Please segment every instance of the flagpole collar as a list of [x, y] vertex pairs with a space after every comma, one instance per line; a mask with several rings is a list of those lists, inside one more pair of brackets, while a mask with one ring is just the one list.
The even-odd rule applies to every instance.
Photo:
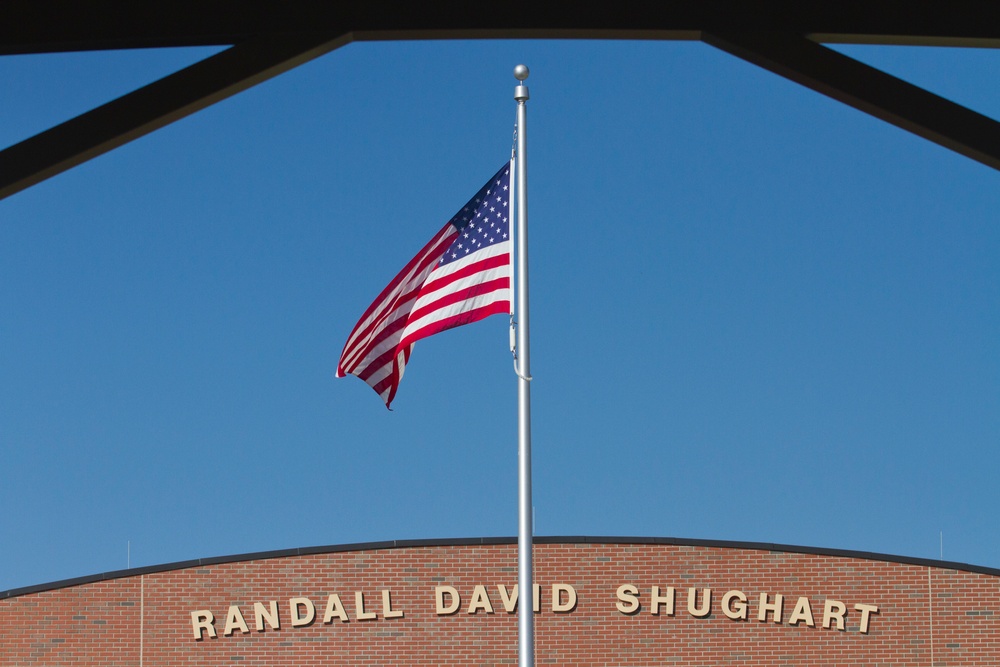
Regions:
[[526, 65], [520, 64], [514, 68], [514, 75], [516, 79], [522, 83], [515, 87], [514, 99], [519, 103], [523, 103], [529, 99], [529, 94], [528, 87], [522, 84], [523, 82], [529, 75], [529, 71]]

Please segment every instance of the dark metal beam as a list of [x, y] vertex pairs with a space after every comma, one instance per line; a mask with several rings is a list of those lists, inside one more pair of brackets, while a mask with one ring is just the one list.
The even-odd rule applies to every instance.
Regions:
[[992, 119], [802, 37], [793, 35], [766, 33], [703, 33], [703, 41], [722, 50], [959, 153], [996, 169], [1000, 169], [1000, 123]]
[[230, 49], [0, 152], [0, 199], [10, 195], [353, 40], [529, 37], [667, 39], [698, 39], [1000, 170], [1000, 123], [814, 43], [805, 34], [841, 41], [928, 44], [1000, 45], [1000, 4], [992, 0], [950, 0], [948, 4], [913, 5], [911, 0], [843, 0], [837, 3], [806, 3], [790, 0], [681, 0], [656, 4], [643, 0], [575, 4], [570, 12], [563, 0], [540, 0], [498, 18], [463, 0], [445, 0], [429, 4], [403, 0], [355, 1], [301, 0], [184, 0], [137, 2], [133, 0], [5, 0], [0, 3], [0, 54], [206, 44], [238, 44]]
[[29, 0], [1, 0], [0, 5], [0, 54], [179, 46], [235, 44], [256, 35], [316, 31], [392, 34], [403, 40], [433, 37], [476, 38], [487, 34], [498, 37], [646, 38], [703, 31], [766, 31], [802, 35], [822, 35], [821, 40], [922, 44], [1000, 45], [1000, 4], [994, 0], [956, 0], [929, 2], [910, 0], [839, 0], [833, 3], [797, 0], [673, 0], [666, 2], [627, 0], [570, 3], [565, 0], [534, 0], [510, 12], [494, 13], [466, 0], [440, 0], [431, 3], [406, 0]]
[[350, 35], [308, 34], [289, 36], [265, 36], [242, 43], [10, 147], [0, 152], [0, 200], [43, 180], [135, 139], [332, 50], [350, 41]]

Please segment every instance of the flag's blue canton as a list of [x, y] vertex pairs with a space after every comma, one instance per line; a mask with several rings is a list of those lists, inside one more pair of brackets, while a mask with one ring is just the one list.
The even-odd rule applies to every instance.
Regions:
[[509, 198], [510, 170], [508, 164], [498, 172], [493, 179], [478, 192], [449, 222], [461, 231], [458, 237], [445, 253], [439, 264], [444, 265], [457, 260], [471, 253], [493, 244], [508, 240], [509, 236]]

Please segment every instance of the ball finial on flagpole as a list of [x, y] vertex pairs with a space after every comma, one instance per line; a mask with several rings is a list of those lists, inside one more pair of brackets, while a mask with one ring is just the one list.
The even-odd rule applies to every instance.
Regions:
[[515, 88], [514, 99], [519, 103], [523, 103], [529, 99], [528, 87], [523, 83], [529, 77], [529, 71], [528, 67], [522, 64], [517, 64], [514, 69], [514, 76], [520, 82]]

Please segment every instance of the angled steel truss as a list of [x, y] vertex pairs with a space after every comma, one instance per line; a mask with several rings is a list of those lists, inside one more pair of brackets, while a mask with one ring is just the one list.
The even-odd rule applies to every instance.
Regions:
[[551, 38], [700, 40], [996, 169], [1000, 169], [1000, 123], [828, 48], [822, 43], [867, 43], [1000, 48], [1000, 4], [992, 0], [953, 0], [946, 2], [879, 0], [826, 2], [777, 0], [625, 0], [594, 2], [539, 0], [519, 6], [501, 20], [478, 4], [452, 0], [424, 3], [401, 0], [280, 0], [269, 2], [254, 0], [5, 0], [0, 3], [0, 55], [154, 47], [228, 45], [228, 49], [21, 142], [0, 151], [0, 200], [225, 98], [351, 42], [394, 39]]

